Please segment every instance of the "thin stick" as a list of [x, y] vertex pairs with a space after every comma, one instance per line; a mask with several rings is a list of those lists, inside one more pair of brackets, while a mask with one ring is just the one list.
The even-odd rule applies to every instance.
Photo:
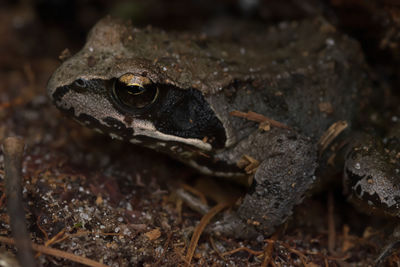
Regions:
[[33, 255], [30, 238], [29, 234], [26, 227], [25, 211], [24, 210], [22, 192], [22, 172], [21, 174], [23, 152], [24, 148], [24, 143], [23, 139], [15, 137], [9, 137], [4, 140], [3, 150], [4, 152], [4, 160], [5, 178], [7, 202], [8, 213], [10, 217], [10, 224], [13, 236], [14, 236], [17, 249], [17, 258], [21, 266], [32, 267], [37, 266]]
[[[78, 256], [74, 254], [66, 252], [56, 249], [43, 246], [42, 245], [32, 244], [32, 248], [36, 251], [45, 254], [73, 261], [74, 262], [81, 263], [81, 264], [93, 267], [107, 267], [107, 265], [105, 265], [96, 261], [80, 256]], [[0, 237], [0, 242], [12, 245], [15, 245], [16, 242], [13, 239], [1, 236]]]
[[192, 209], [198, 212], [203, 215], [210, 211], [208, 205], [204, 204], [201, 200], [189, 193], [184, 190], [185, 189], [180, 188], [176, 190], [176, 193], [180, 199]]
[[186, 256], [186, 262], [190, 264], [191, 260], [193, 256], [199, 240], [200, 236], [204, 229], [212, 218], [222, 210], [227, 207], [228, 207], [233, 204], [230, 202], [224, 202], [219, 204], [218, 204], [211, 209], [208, 213], [204, 215], [195, 229], [188, 248]]
[[331, 254], [333, 254], [335, 252], [336, 242], [336, 234], [334, 216], [334, 200], [332, 191], [329, 191], [328, 194], [328, 204], [327, 202], [328, 208], [328, 249]]
[[295, 254], [299, 257], [301, 262], [302, 262], [302, 263], [304, 267], [310, 266], [307, 263], [307, 258], [303, 253], [298, 250], [291, 247], [290, 246], [289, 244], [281, 243], [281, 244], [291, 252]]
[[222, 253], [221, 255], [224, 256], [230, 255], [241, 251], [245, 251], [251, 254], [256, 256], [260, 255], [264, 253], [263, 251], [256, 251], [246, 247], [238, 247], [240, 248], [233, 249], [233, 250]]
[[165, 255], [168, 249], [168, 247], [172, 237], [172, 232], [170, 232], [169, 234], [168, 232], [167, 240], [166, 240], [164, 245], [163, 248], [163, 252], [158, 257], [160, 258], [155, 262], [154, 266], [160, 266], [161, 261], [166, 258], [163, 256]]
[[324, 132], [324, 133], [320, 138], [318, 142], [319, 148], [319, 154], [322, 155], [326, 148], [328, 148], [335, 138], [348, 127], [348, 125], [347, 121], [338, 121], [334, 123]]
[[221, 259], [225, 261], [226, 260], [219, 250], [216, 246], [213, 238], [212, 237], [211, 235], [209, 238], [209, 240], [211, 245], [213, 249]]
[[252, 111], [248, 111], [247, 113], [236, 110], [235, 110], [228, 113], [232, 116], [244, 118], [248, 120], [260, 123], [266, 122], [275, 127], [286, 129], [290, 129], [291, 128], [282, 123], [267, 117], [261, 114], [256, 113]]
[[272, 260], [272, 255], [274, 247], [274, 244], [278, 237], [278, 235], [276, 232], [271, 238], [271, 239], [267, 241], [268, 243], [264, 251], [264, 259], [262, 265], [261, 263], [261, 267], [267, 267], [270, 263]]

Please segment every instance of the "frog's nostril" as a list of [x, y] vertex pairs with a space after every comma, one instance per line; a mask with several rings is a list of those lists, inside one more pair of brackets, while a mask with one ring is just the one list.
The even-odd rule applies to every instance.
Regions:
[[75, 85], [79, 87], [84, 88], [86, 87], [86, 82], [85, 80], [80, 78], [81, 79], [77, 79], [74, 83]]

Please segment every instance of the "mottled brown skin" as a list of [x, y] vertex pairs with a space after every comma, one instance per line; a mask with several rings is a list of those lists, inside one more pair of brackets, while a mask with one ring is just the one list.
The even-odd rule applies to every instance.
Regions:
[[[215, 224], [215, 229], [223, 233], [249, 239], [259, 234], [270, 234], [291, 215], [293, 206], [301, 202], [305, 194], [314, 183], [318, 159], [317, 154], [317, 141], [330, 125], [339, 120], [346, 120], [351, 125], [358, 107], [360, 92], [370, 86], [363, 57], [358, 44], [340, 33], [322, 19], [299, 22], [286, 23], [257, 32], [252, 30], [229, 37], [215, 38], [186, 33], [169, 33], [153, 28], [137, 29], [127, 23], [105, 17], [93, 28], [83, 49], [60, 66], [49, 81], [48, 92], [56, 106], [73, 116], [82, 123], [110, 134], [114, 137], [143, 145], [168, 154], [206, 174], [228, 177], [248, 177], [246, 173], [235, 165], [245, 154], [259, 161], [260, 165], [254, 175], [248, 193], [234, 213], [226, 214], [225, 218]], [[148, 78], [159, 90], [159, 98], [145, 110], [122, 108], [110, 95], [116, 79], [127, 73]], [[290, 129], [272, 127], [270, 131], [259, 130], [257, 123], [229, 115], [234, 110], [255, 112], [288, 125]], [[331, 107], [328, 111], [320, 108], [325, 105]]]
[[345, 190], [349, 192], [350, 199], [353, 203], [360, 207], [360, 209], [368, 213], [396, 217], [400, 217], [400, 126], [398, 125], [383, 139], [365, 133], [356, 135], [352, 140], [352, 144], [348, 150], [345, 166], [344, 175], [344, 180]]

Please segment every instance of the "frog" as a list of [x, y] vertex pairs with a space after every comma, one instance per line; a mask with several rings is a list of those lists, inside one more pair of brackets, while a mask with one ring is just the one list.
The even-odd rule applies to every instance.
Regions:
[[[225, 179], [243, 179], [248, 185], [246, 195], [235, 203], [234, 208], [224, 213], [214, 224], [213, 229], [219, 233], [245, 239], [270, 235], [292, 215], [295, 206], [299, 205], [320, 178], [318, 174], [330, 168], [326, 162], [347, 148], [345, 139], [365, 101], [363, 97], [374, 86], [369, 76], [369, 70], [358, 42], [342, 33], [321, 17], [299, 21], [283, 22], [277, 25], [219, 36], [200, 33], [166, 31], [149, 26], [141, 29], [124, 20], [107, 17], [98, 22], [90, 31], [85, 45], [79, 52], [65, 60], [52, 75], [47, 86], [48, 95], [57, 108], [83, 125], [123, 141], [164, 153], [204, 174]], [[322, 144], [323, 137], [338, 125], [339, 130], [330, 141]], [[349, 178], [356, 170], [350, 162], [345, 167]], [[347, 149], [348, 158], [354, 158], [354, 145]], [[352, 175], [359, 178], [364, 175]]]

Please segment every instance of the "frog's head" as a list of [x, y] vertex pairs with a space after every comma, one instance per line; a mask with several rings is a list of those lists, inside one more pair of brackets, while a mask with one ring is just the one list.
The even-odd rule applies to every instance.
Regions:
[[85, 46], [79, 53], [65, 61], [55, 72], [50, 79], [47, 87], [49, 96], [58, 108], [72, 116], [82, 124], [109, 134], [115, 138], [127, 140], [131, 142], [162, 150], [170, 150], [190, 147], [195, 150], [208, 151], [221, 148], [225, 145], [226, 137], [222, 124], [208, 104], [200, 91], [192, 88], [181, 88], [168, 77], [168, 73], [163, 72], [155, 61], [150, 60], [128, 50], [124, 42], [132, 28], [122, 27], [114, 21], [107, 21], [103, 20], [93, 29]]

